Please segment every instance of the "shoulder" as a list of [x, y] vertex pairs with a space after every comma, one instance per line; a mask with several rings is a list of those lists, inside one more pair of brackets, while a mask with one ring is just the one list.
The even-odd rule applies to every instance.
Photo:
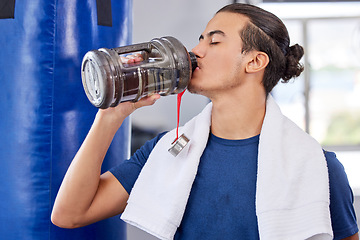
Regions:
[[330, 190], [330, 194], [333, 194], [339, 192], [345, 193], [352, 198], [353, 198], [352, 191], [350, 187], [346, 173], [344, 167], [340, 161], [338, 159], [335, 153], [334, 152], [324, 151], [324, 153], [326, 160], [328, 169], [329, 177]]
[[324, 153], [327, 163], [329, 175], [330, 197], [330, 209], [333, 232], [334, 232], [334, 239], [341, 239], [355, 234], [358, 230], [355, 212], [353, 205], [354, 198], [352, 190], [349, 184], [347, 176], [344, 168], [334, 152], [324, 151]]
[[139, 163], [143, 166], [147, 160], [151, 152], [160, 139], [168, 132], [162, 132], [152, 139], [147, 141], [144, 145], [135, 152], [131, 159], [135, 159], [139, 161]]
[[333, 152], [324, 150], [324, 154], [328, 165], [329, 170], [338, 170], [344, 171], [344, 168], [340, 161], [338, 159], [335, 153]]
[[146, 142], [141, 148], [137, 150], [134, 154], [129, 160], [123, 161], [118, 165], [114, 167], [109, 170], [118, 180], [129, 194], [136, 180], [147, 160], [152, 150], [156, 144], [167, 132], [163, 132], [158, 135], [154, 138]]
[[334, 152], [327, 151], [323, 151], [326, 159], [329, 175], [329, 181], [331, 190], [338, 190], [342, 187], [345, 188], [352, 197], [352, 191], [350, 187], [345, 169], [341, 162], [339, 160]]

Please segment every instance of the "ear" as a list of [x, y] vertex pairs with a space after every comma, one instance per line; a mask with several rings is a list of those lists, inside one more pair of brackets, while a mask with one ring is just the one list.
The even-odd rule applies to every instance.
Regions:
[[267, 54], [263, 52], [257, 51], [253, 51], [249, 56], [250, 58], [246, 66], [246, 69], [245, 69], [247, 73], [255, 73], [265, 69], [269, 62], [269, 58]]

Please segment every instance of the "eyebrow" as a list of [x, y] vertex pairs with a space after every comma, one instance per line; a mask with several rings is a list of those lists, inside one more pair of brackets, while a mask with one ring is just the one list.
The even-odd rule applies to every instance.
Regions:
[[[223, 36], [225, 36], [225, 33], [223, 31], [219, 30], [213, 30], [215, 31], [211, 31], [205, 35], [210, 38], [211, 37], [215, 34], [219, 34]], [[199, 38], [199, 42], [201, 39], [204, 39], [204, 36], [201, 34]]]

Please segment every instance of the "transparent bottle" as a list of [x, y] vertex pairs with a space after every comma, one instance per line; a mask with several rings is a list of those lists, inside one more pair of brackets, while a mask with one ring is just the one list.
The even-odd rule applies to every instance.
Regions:
[[[129, 101], [137, 101], [143, 97], [156, 93], [163, 96], [179, 93], [186, 89], [193, 71], [197, 66], [196, 57], [192, 52], [188, 52], [181, 42], [175, 38], [168, 36], [169, 37], [156, 38], [148, 42], [121, 47], [111, 49], [103, 48], [87, 52], [83, 58], [81, 70], [82, 81], [85, 92], [89, 100], [95, 107], [104, 109], [110, 107], [116, 107], [120, 102]], [[143, 60], [140, 62], [126, 64], [121, 62], [121, 57], [130, 54], [135, 54], [140, 52]]]

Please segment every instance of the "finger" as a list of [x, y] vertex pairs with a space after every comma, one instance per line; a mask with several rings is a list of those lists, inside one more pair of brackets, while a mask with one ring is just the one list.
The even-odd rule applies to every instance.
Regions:
[[122, 57], [122, 55], [120, 58], [121, 62], [126, 64], [129, 63], [130, 59], [126, 57]]
[[135, 62], [134, 58], [130, 58], [129, 60], [128, 58], [128, 63], [134, 63]]
[[143, 58], [139, 56], [140, 57], [136, 57], [132, 60], [134, 60], [134, 62], [139, 62], [143, 61]]
[[143, 59], [144, 59], [142, 54], [138, 53], [134, 53], [136, 54], [133, 54], [134, 59], [137, 61], [143, 61]]
[[158, 94], [153, 94], [153, 95], [142, 98], [137, 102], [133, 104], [136, 109], [141, 107], [153, 105], [160, 97], [160, 95]]

